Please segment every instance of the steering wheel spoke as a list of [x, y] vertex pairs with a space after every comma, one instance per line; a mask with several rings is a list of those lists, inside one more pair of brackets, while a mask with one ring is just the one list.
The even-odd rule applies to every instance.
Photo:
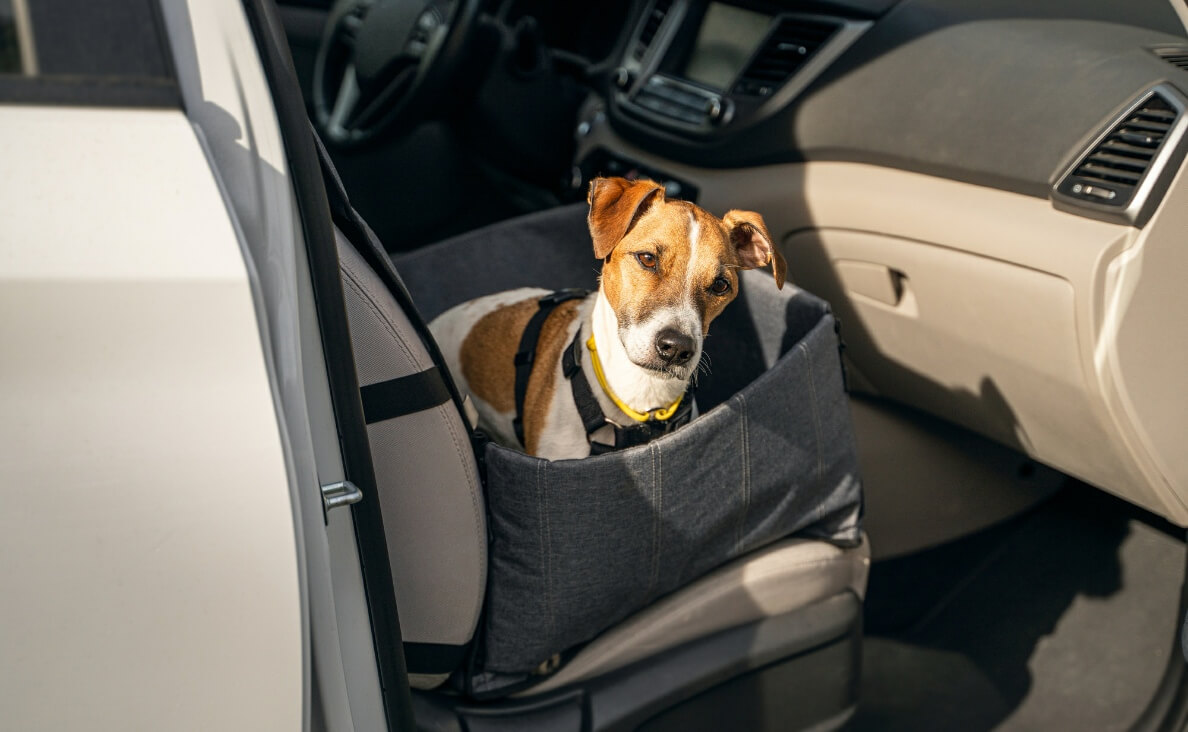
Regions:
[[397, 105], [397, 101], [403, 98], [414, 81], [417, 71], [415, 67], [409, 66], [397, 73], [355, 116], [354, 123], [360, 127], [371, 127], [382, 124], [386, 121], [384, 116], [390, 114]]
[[348, 141], [353, 134], [351, 125], [351, 121], [355, 111], [359, 104], [361, 95], [354, 64], [349, 64], [344, 71], [337, 94], [334, 100], [334, 105], [325, 124], [326, 131], [333, 141]]

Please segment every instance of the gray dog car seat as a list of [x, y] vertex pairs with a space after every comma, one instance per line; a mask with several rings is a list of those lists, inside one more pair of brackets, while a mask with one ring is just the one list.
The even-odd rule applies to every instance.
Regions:
[[[780, 654], [811, 650], [813, 617], [846, 614], [845, 627], [859, 628], [851, 598], [862, 598], [869, 555], [857, 526], [861, 503], [832, 319], [822, 302], [800, 291], [777, 293], [766, 273], [746, 273], [740, 296], [716, 323], [706, 347], [714, 361], [712, 378], [703, 379], [697, 400], [704, 415], [684, 429], [641, 447], [581, 461], [543, 461], [490, 444], [482, 451], [489, 481], [481, 488], [467, 425], [454, 400], [442, 397], [416, 413], [367, 419], [411, 683], [431, 689], [456, 670], [473, 696], [546, 694], [555, 689], [612, 678], [661, 655], [739, 629], [779, 627]], [[423, 249], [396, 262], [423, 315], [430, 318], [459, 301], [519, 285], [592, 286], [595, 282], [583, 205], [523, 218]], [[363, 391], [434, 370], [421, 330], [397, 302], [373, 261], [340, 235], [338, 246], [353, 349]]]
[[[541, 681], [539, 675], [612, 626], [718, 567], [793, 534], [852, 549], [860, 545], [861, 491], [833, 318], [824, 302], [791, 286], [777, 291], [769, 272], [742, 272], [739, 296], [714, 323], [704, 346], [712, 369], [699, 380], [697, 400], [701, 415], [690, 425], [642, 446], [579, 460], [546, 461], [492, 443], [485, 448], [486, 498], [491, 538], [483, 631], [470, 681], [472, 694], [498, 693]], [[528, 217], [460, 237], [400, 258], [396, 263], [423, 315], [428, 319], [462, 301], [513, 287], [594, 287], [596, 271], [582, 205]]]

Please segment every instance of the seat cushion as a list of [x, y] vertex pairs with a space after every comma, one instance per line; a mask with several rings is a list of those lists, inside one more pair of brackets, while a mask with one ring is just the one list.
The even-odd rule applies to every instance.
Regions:
[[745, 623], [790, 612], [849, 590], [862, 599], [869, 571], [869, 545], [865, 537], [859, 547], [843, 548], [819, 540], [795, 539], [784, 540], [729, 563], [689, 585], [665, 597], [602, 634], [573, 657], [570, 662], [546, 680], [516, 695], [529, 696], [602, 675], [686, 642]]

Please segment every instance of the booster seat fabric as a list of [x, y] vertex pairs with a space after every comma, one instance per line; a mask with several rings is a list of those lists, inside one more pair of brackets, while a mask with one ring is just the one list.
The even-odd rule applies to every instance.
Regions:
[[[860, 543], [861, 488], [834, 318], [825, 302], [792, 286], [777, 291], [766, 271], [743, 271], [739, 297], [714, 321], [704, 347], [710, 368], [699, 380], [695, 399], [700, 415], [691, 424], [645, 445], [578, 460], [546, 461], [491, 443], [485, 448], [486, 496], [490, 537], [487, 598], [482, 628], [471, 669], [470, 689], [477, 694], [508, 688], [518, 680], [533, 681], [550, 658], [572, 650], [644, 606], [730, 560], [792, 533], [851, 547]], [[427, 320], [464, 300], [515, 287], [596, 287], [597, 267], [585, 222], [585, 205], [557, 209], [517, 221], [515, 227], [496, 225], [402, 257], [395, 263]]]

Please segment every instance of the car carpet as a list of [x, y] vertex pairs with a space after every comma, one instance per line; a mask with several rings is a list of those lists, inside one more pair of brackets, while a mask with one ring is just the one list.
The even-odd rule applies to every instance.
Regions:
[[1137, 718], [1156, 689], [1169, 653], [1177, 649], [1178, 604], [1185, 563], [1184, 531], [1118, 499], [1072, 480], [1056, 496], [1020, 517], [946, 545], [910, 556], [874, 564], [867, 597], [862, 702], [850, 727], [860, 730], [987, 730], [1124, 729]]

